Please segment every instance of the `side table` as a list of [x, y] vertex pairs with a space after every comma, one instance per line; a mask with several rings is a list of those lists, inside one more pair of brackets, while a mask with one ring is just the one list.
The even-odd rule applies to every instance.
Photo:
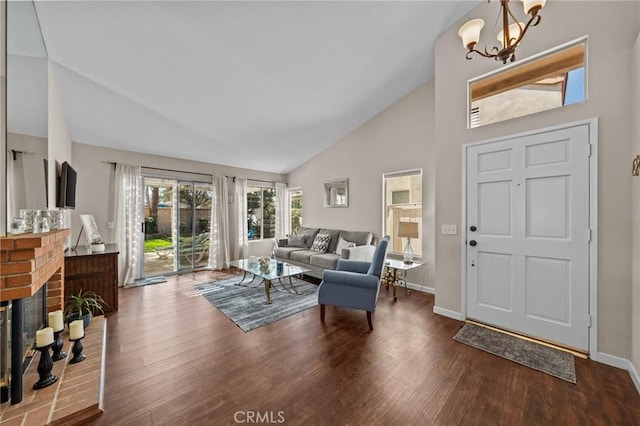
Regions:
[[404, 286], [406, 295], [408, 292], [406, 280], [406, 275], [409, 270], [411, 270], [427, 264], [424, 262], [415, 261], [409, 264], [404, 262], [403, 260], [389, 259], [385, 259], [384, 265], [385, 271], [383, 276], [387, 289], [391, 286], [393, 287], [393, 300], [397, 302], [397, 289], [398, 285]]

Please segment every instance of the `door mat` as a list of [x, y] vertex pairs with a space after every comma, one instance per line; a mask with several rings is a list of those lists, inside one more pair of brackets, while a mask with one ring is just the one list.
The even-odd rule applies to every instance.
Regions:
[[573, 355], [556, 349], [485, 328], [474, 324], [466, 323], [452, 339], [520, 364], [554, 376], [572, 383], [576, 384], [575, 359]]
[[150, 277], [146, 278], [138, 279], [135, 280], [133, 285], [134, 287], [162, 283], [167, 282], [167, 280], [165, 276], [156, 276], [154, 277]]

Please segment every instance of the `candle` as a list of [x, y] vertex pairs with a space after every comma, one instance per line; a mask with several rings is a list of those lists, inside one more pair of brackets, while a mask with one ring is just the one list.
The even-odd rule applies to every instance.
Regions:
[[84, 337], [84, 330], [83, 321], [81, 318], [80, 320], [76, 320], [72, 322], [69, 326], [69, 332], [70, 340], [75, 340], [80, 339]]
[[49, 327], [36, 331], [36, 347], [45, 347], [53, 343], [53, 328]]
[[64, 328], [63, 318], [63, 314], [61, 310], [56, 310], [58, 311], [50, 312], [48, 315], [48, 325], [56, 332], [62, 331]]

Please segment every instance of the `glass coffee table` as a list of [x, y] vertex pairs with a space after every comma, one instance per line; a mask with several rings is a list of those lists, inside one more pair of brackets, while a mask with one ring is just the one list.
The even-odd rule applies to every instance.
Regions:
[[[259, 262], [250, 263], [249, 259], [231, 260], [230, 265], [245, 272], [242, 278], [236, 285], [245, 286], [252, 283], [258, 277], [263, 280], [267, 303], [271, 304], [270, 288], [274, 288], [274, 282], [278, 282], [284, 290], [291, 293], [300, 294], [296, 288], [292, 280], [292, 276], [298, 276], [310, 271], [310, 269], [306, 269], [298, 266], [282, 262], [282, 271], [278, 272], [276, 260], [272, 259], [268, 268], [261, 268]], [[245, 283], [248, 273], [252, 276], [251, 280]], [[286, 284], [288, 280], [288, 287]]]

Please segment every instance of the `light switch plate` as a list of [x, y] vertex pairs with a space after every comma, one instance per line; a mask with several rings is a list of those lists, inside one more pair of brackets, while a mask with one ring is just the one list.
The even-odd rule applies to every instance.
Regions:
[[441, 225], [441, 234], [446, 235], [457, 235], [457, 225]]
[[110, 221], [108, 221], [107, 224], [107, 229], [114, 229], [114, 222]]

